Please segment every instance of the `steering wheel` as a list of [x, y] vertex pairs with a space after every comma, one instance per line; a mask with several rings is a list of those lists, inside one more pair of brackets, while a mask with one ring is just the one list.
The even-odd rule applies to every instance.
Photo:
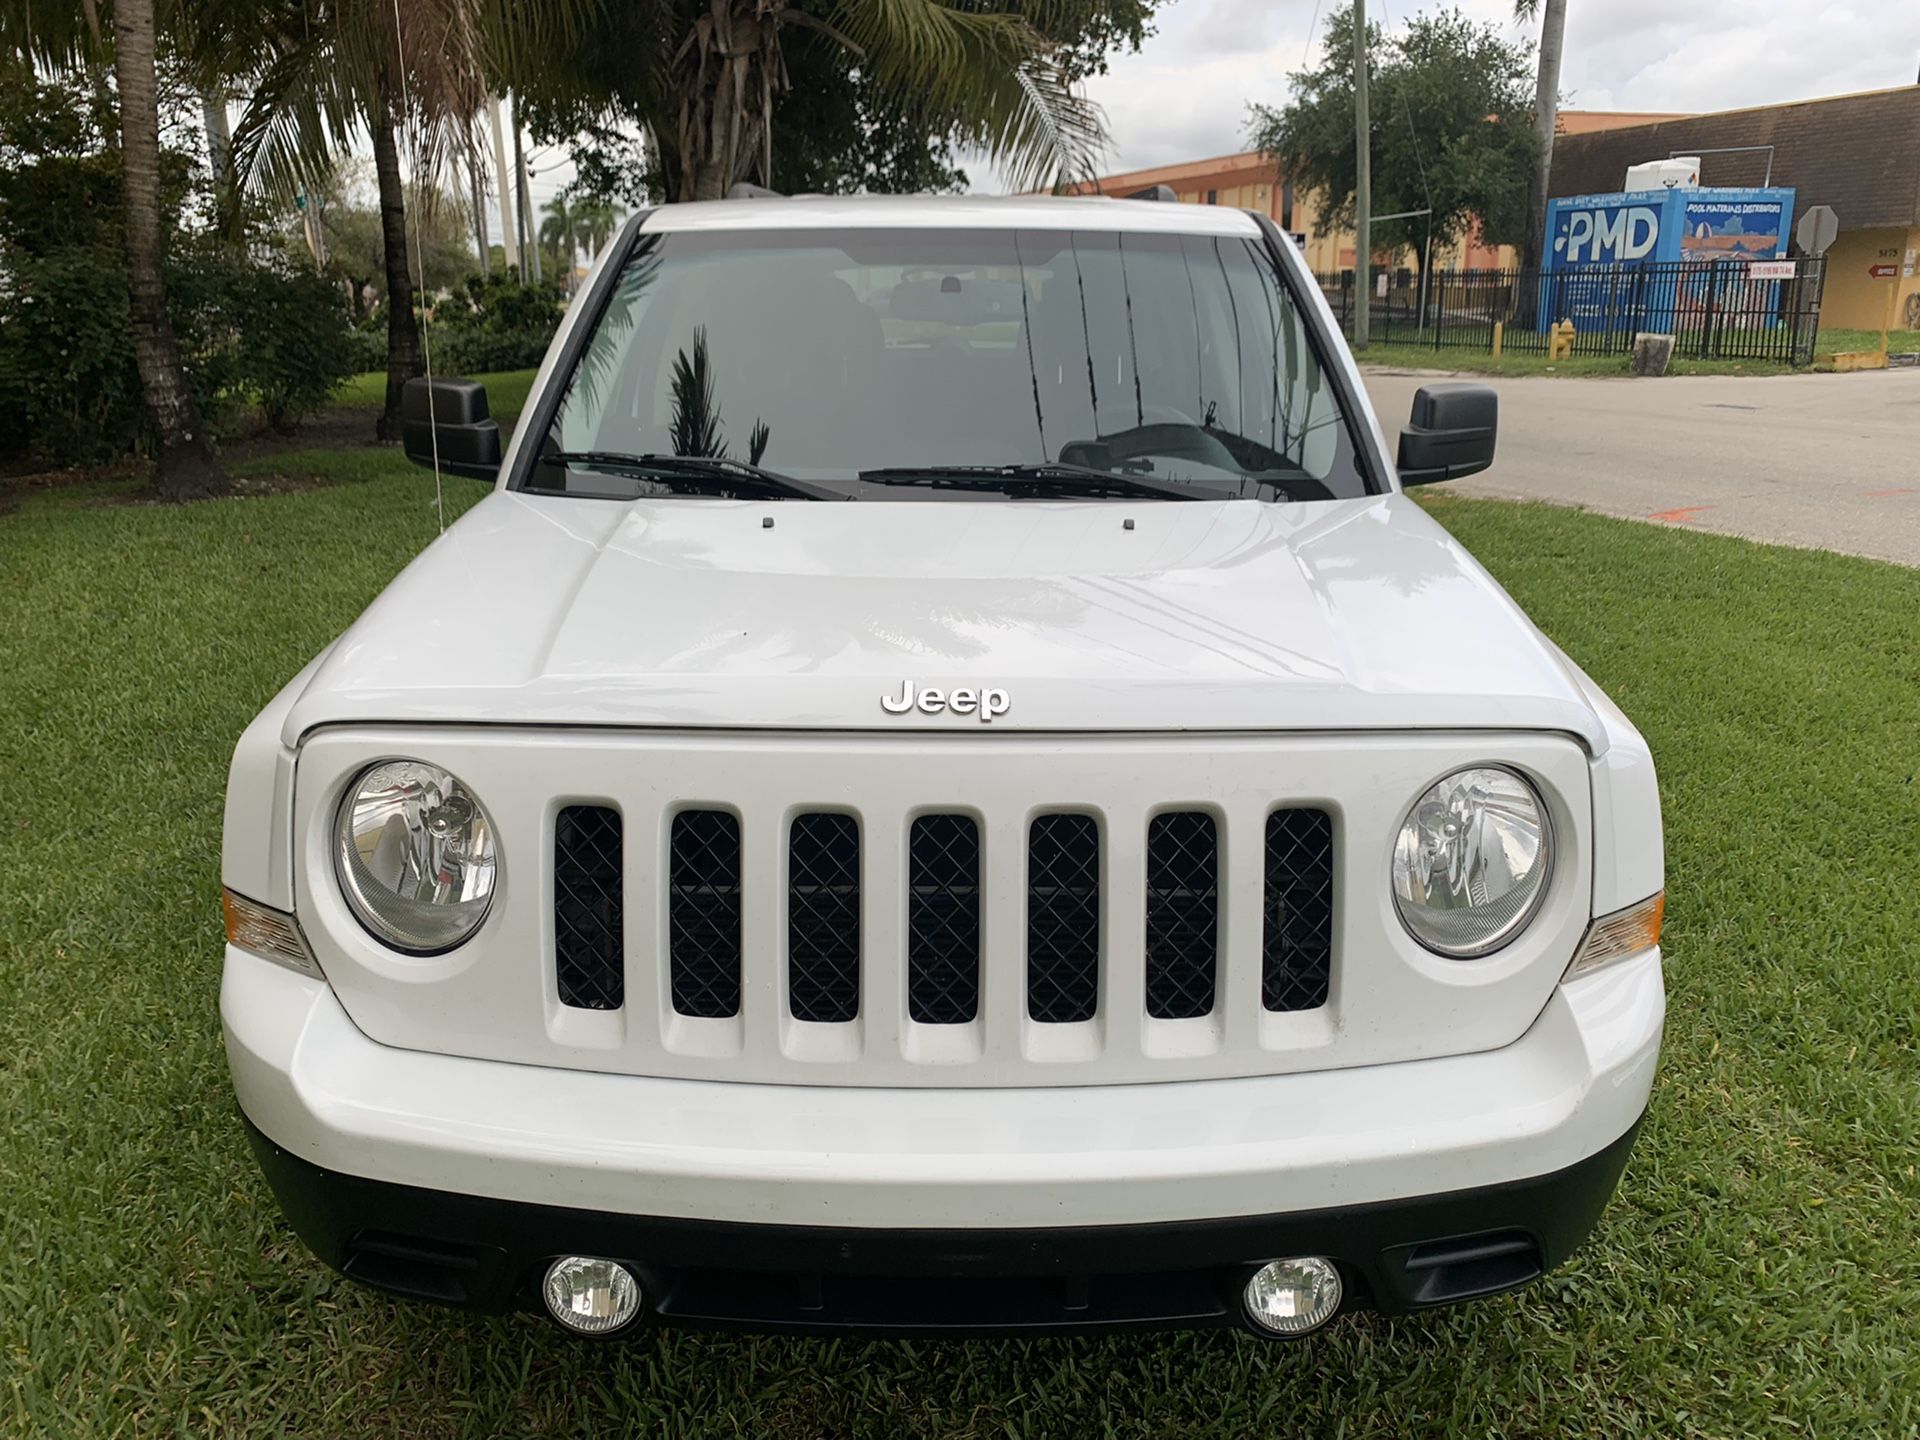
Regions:
[[1117, 464], [1130, 460], [1153, 458], [1188, 460], [1236, 474], [1242, 469], [1233, 455], [1221, 441], [1203, 427], [1168, 407], [1146, 407], [1162, 414], [1175, 415], [1177, 419], [1160, 420], [1101, 437], [1097, 443], [1104, 448], [1110, 463]]

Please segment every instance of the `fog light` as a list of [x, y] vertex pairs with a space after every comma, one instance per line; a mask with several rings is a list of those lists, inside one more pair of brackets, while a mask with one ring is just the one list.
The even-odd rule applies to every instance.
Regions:
[[642, 1296], [638, 1280], [626, 1267], [614, 1261], [595, 1257], [567, 1256], [556, 1260], [547, 1271], [543, 1288], [545, 1302], [553, 1319], [570, 1331], [583, 1335], [608, 1336], [630, 1324], [638, 1316]]
[[1313, 1332], [1332, 1318], [1341, 1303], [1343, 1286], [1334, 1263], [1322, 1257], [1301, 1257], [1272, 1261], [1262, 1266], [1247, 1283], [1243, 1299], [1248, 1316], [1260, 1329], [1276, 1335], [1297, 1336]]

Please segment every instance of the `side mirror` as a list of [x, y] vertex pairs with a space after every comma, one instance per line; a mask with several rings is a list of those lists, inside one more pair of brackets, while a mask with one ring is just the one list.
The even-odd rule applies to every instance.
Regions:
[[1498, 401], [1496, 392], [1490, 386], [1455, 382], [1420, 387], [1414, 399], [1409, 424], [1400, 434], [1397, 466], [1402, 485], [1409, 486], [1445, 481], [1486, 470], [1493, 462], [1497, 430]]
[[434, 466], [437, 446], [438, 466], [445, 473], [492, 481], [497, 477], [503, 455], [498, 423], [490, 418], [485, 386], [470, 380], [412, 378], [403, 388], [404, 452], [416, 465]]

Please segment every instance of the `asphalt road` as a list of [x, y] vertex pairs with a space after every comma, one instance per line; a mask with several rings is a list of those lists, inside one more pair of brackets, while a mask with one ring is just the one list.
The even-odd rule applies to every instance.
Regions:
[[[1498, 458], [1489, 472], [1449, 485], [1456, 493], [1571, 504], [1608, 514], [1798, 546], [1831, 549], [1920, 567], [1920, 369], [1856, 374], [1632, 379], [1492, 378], [1501, 400]], [[1368, 373], [1367, 384], [1390, 444], [1407, 417], [1415, 389], [1437, 377], [1385, 372]]]

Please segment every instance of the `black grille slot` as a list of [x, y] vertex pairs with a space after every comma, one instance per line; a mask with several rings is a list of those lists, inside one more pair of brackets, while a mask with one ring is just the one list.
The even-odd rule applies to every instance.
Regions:
[[860, 842], [858, 822], [848, 814], [812, 813], [795, 817], [789, 836], [789, 1000], [791, 1014], [800, 1021], [847, 1022], [857, 1017], [859, 1001], [860, 921]]
[[1270, 814], [1266, 829], [1262, 1003], [1269, 1012], [1311, 1010], [1325, 1004], [1329, 993], [1334, 905], [1332, 821], [1326, 812], [1316, 809], [1287, 809]]
[[553, 865], [556, 979], [559, 998], [564, 1005], [595, 1010], [619, 1010], [624, 1000], [622, 875], [623, 830], [621, 813], [605, 806], [565, 806], [556, 816]]
[[942, 814], [918, 817], [911, 826], [908, 859], [908, 1007], [911, 1020], [925, 1024], [961, 1024], [973, 1021], [978, 1011], [980, 934], [980, 850], [978, 828], [972, 816]]
[[724, 1018], [736, 1015], [740, 1009], [741, 909], [740, 829], [737, 817], [722, 811], [694, 810], [677, 813], [671, 825], [669, 868], [669, 935], [671, 1000], [676, 1013], [699, 1018]]
[[1096, 1015], [1100, 950], [1099, 835], [1095, 818], [1084, 814], [1054, 814], [1037, 817], [1030, 826], [1028, 861], [1027, 995], [1028, 1013], [1037, 1023], [1085, 1022]]
[[1205, 812], [1175, 812], [1155, 816], [1149, 827], [1146, 875], [1146, 1003], [1149, 1016], [1164, 1019], [1186, 1019], [1209, 1015], [1215, 1004], [1218, 900], [1218, 853], [1215, 820]]

